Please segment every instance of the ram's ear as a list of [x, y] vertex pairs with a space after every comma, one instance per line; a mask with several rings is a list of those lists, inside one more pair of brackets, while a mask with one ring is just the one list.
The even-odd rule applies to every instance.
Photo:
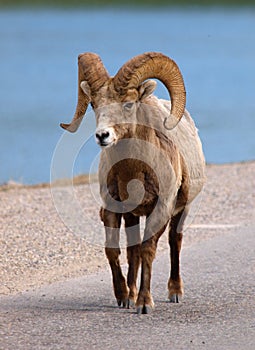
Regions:
[[146, 81], [140, 85], [138, 90], [139, 94], [139, 98], [141, 101], [143, 100], [153, 93], [156, 88], [157, 84], [154, 80], [148, 80]]
[[85, 95], [89, 98], [91, 98], [91, 89], [87, 81], [82, 81], [80, 85], [81, 88]]

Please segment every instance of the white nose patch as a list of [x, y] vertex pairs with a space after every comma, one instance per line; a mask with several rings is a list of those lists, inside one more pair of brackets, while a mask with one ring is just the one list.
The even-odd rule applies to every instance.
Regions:
[[97, 143], [102, 147], [106, 147], [111, 145], [115, 140], [115, 133], [113, 128], [111, 127], [107, 128], [101, 128], [96, 130], [95, 137]]

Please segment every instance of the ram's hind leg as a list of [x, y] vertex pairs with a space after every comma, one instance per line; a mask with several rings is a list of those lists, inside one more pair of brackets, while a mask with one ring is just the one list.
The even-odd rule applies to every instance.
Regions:
[[130, 306], [134, 306], [137, 299], [137, 294], [138, 294], [136, 285], [137, 281], [137, 275], [141, 260], [141, 240], [140, 235], [139, 218], [130, 213], [123, 214], [125, 221], [125, 226], [127, 238], [127, 257], [129, 268], [128, 266], [127, 282], [129, 289], [128, 307]]
[[119, 306], [127, 307], [128, 302], [128, 295], [129, 293], [125, 278], [122, 273], [119, 258], [121, 252], [119, 246], [119, 234], [121, 222], [121, 214], [111, 212], [107, 210], [102, 208], [101, 211], [101, 218], [104, 223], [106, 235], [105, 252], [109, 262], [111, 268], [113, 281], [113, 286], [116, 299]]
[[168, 283], [169, 298], [170, 302], [179, 303], [179, 297], [183, 295], [183, 283], [180, 274], [180, 254], [182, 242], [183, 233], [182, 232], [183, 228], [183, 224], [188, 212], [188, 208], [186, 208], [171, 218], [169, 232], [170, 257], [171, 261], [171, 268], [170, 277]]

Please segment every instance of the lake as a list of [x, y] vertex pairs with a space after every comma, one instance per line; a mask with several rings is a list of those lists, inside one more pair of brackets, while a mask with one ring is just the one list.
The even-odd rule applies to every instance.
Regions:
[[[79, 53], [90, 51], [99, 54], [110, 74], [114, 75], [123, 63], [135, 55], [148, 51], [159, 51], [173, 58], [179, 66], [183, 74], [187, 92], [187, 108], [195, 120], [200, 133], [207, 162], [212, 163], [236, 162], [255, 159], [255, 8], [194, 8], [126, 9], [108, 8], [100, 10], [84, 9], [4, 10], [0, 11], [0, 123], [0, 165], [0, 184], [12, 180], [28, 184], [50, 181], [50, 165], [54, 150], [63, 132], [59, 126], [59, 122], [69, 122], [75, 109], [77, 92], [77, 57]], [[90, 141], [81, 149], [74, 166], [74, 174], [87, 173], [99, 150], [93, 138], [92, 131]], [[157, 95], [168, 99], [168, 94], [162, 84], [158, 84]], [[93, 117], [91, 112], [87, 118]]]

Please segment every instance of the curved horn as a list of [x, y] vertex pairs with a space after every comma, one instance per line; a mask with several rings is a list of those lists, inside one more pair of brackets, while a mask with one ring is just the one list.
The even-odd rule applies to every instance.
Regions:
[[124, 95], [129, 88], [136, 88], [145, 80], [151, 78], [155, 78], [161, 81], [167, 87], [171, 100], [171, 113], [179, 122], [184, 112], [186, 100], [186, 93], [183, 79], [180, 71], [176, 63], [168, 57], [160, 53], [154, 52], [149, 52], [134, 57], [122, 66], [113, 79], [115, 89], [119, 93]]
[[100, 58], [97, 54], [91, 53], [85, 53], [78, 56], [78, 100], [75, 113], [73, 118], [70, 124], [61, 123], [60, 126], [65, 129], [71, 132], [75, 132], [78, 128], [86, 112], [88, 105], [90, 101], [90, 96], [86, 95], [83, 91], [80, 85], [82, 81], [86, 80], [90, 87], [92, 96], [99, 88], [101, 88], [110, 77], [103, 64]]

